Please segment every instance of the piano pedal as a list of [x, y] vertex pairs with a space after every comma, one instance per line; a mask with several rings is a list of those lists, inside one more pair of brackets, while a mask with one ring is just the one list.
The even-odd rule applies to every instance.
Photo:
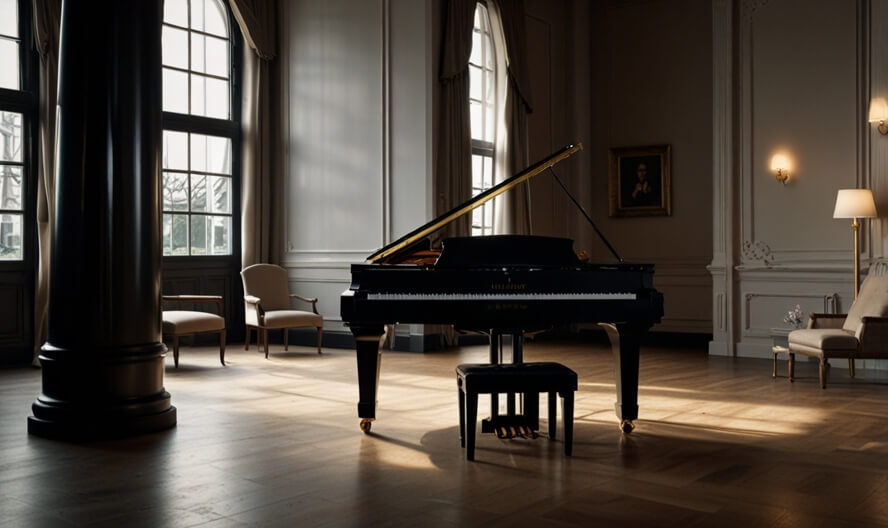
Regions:
[[494, 431], [498, 439], [511, 439], [515, 438], [534, 439], [540, 437], [537, 431], [525, 425], [519, 425], [517, 426], [497, 426]]

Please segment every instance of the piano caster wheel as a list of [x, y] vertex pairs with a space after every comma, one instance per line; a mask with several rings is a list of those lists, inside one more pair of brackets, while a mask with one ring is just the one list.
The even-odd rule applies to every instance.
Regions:
[[365, 419], [361, 419], [359, 426], [362, 432], [366, 434], [370, 432], [372, 423], [372, 419], [363, 418]]
[[623, 433], [630, 433], [635, 427], [631, 420], [623, 420], [620, 425], [620, 428]]

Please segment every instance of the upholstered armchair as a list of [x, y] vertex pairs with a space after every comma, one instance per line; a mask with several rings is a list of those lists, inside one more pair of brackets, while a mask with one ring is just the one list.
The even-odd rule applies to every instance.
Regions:
[[843, 314], [811, 314], [808, 328], [790, 332], [788, 338], [789, 358], [788, 365], [790, 382], [794, 380], [794, 354], [800, 354], [817, 358], [820, 362], [820, 385], [825, 389], [830, 358], [849, 359], [849, 373], [852, 378], [855, 374], [854, 359], [888, 359], [888, 276], [880, 275], [869, 275], [860, 287], [858, 297], [852, 304], [847, 315]]
[[164, 338], [168, 338], [172, 340], [174, 364], [178, 368], [179, 356], [179, 338], [183, 336], [205, 333], [220, 333], [220, 362], [225, 365], [224, 359], [226, 336], [223, 301], [222, 296], [206, 295], [172, 295], [170, 296], [162, 296], [162, 300], [165, 305], [174, 304], [189, 304], [208, 303], [216, 305], [217, 314], [204, 311], [188, 310], [171, 310], [163, 309], [162, 314], [162, 333]]
[[[284, 350], [288, 350], [288, 338], [289, 328], [312, 327], [317, 328], [317, 350], [321, 354], [323, 318], [317, 311], [317, 299], [290, 293], [286, 268], [271, 264], [255, 264], [241, 270], [244, 292], [246, 333], [245, 350], [248, 350], [251, 338], [251, 332], [254, 328], [257, 333], [257, 343], [263, 343], [265, 350], [265, 357], [268, 358], [268, 329], [283, 329]], [[290, 305], [293, 299], [310, 304], [311, 311], [296, 310]]]

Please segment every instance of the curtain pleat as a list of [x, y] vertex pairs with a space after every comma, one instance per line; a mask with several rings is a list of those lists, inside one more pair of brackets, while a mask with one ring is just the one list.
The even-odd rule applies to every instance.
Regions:
[[272, 110], [279, 95], [274, 78], [273, 68], [277, 67], [277, 2], [265, 0], [228, 0], [245, 41], [242, 92], [242, 145], [241, 254], [242, 268], [257, 263], [279, 263], [281, 256], [281, 231], [283, 223], [281, 191], [283, 187], [280, 175], [279, 150], [276, 145], [276, 138], [280, 137], [280, 119]]
[[[439, 130], [434, 190], [435, 194], [435, 215], [439, 216], [472, 197], [471, 140], [469, 105], [469, 82], [468, 63], [472, 46], [472, 31], [476, 0], [448, 0], [442, 46], [443, 52], [440, 75], [440, 99]], [[471, 220], [468, 215], [463, 215], [444, 229], [444, 236], [466, 236], [470, 234]]]
[[[527, 121], [532, 109], [532, 103], [526, 44], [525, 13], [524, 0], [496, 0], [508, 57], [508, 78], [505, 105], [505, 123], [507, 130], [507, 142], [505, 148], [503, 169], [500, 173], [500, 178], [505, 179], [524, 169], [530, 164]], [[532, 234], [530, 182], [528, 181], [503, 195], [494, 220], [494, 232], [498, 234]]]
[[52, 229], [54, 220], [54, 202], [56, 117], [59, 41], [61, 14], [61, 0], [33, 0], [34, 44], [40, 57], [38, 126], [39, 130], [39, 161], [37, 179], [37, 220], [38, 252], [34, 307], [34, 345], [32, 364], [39, 366], [38, 356], [40, 348], [47, 338]]

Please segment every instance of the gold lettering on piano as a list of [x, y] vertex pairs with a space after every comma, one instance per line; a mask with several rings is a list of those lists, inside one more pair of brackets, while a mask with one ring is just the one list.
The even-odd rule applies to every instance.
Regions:
[[514, 283], [508, 282], [506, 283], [491, 283], [491, 291], [507, 291], [505, 292], [526, 291], [526, 283]]
[[524, 311], [528, 309], [528, 305], [525, 303], [510, 303], [504, 302], [502, 303], [495, 303], [487, 305], [487, 310], [496, 312], [501, 311]]

